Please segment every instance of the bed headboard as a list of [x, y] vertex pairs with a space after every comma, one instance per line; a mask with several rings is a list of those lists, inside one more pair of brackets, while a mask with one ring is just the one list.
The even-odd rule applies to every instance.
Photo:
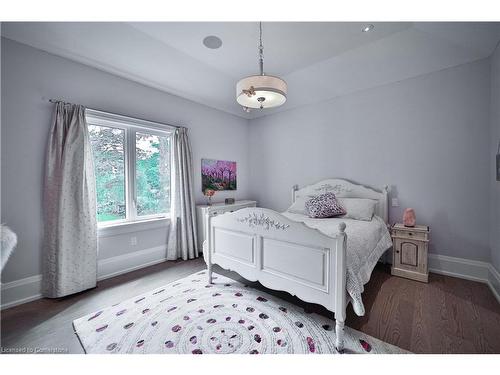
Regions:
[[382, 190], [377, 190], [373, 188], [341, 179], [326, 179], [314, 184], [299, 188], [299, 185], [294, 185], [292, 189], [292, 202], [295, 202], [296, 197], [305, 196], [310, 196], [322, 194], [329, 192], [333, 192], [337, 197], [356, 198], [364, 198], [377, 200], [378, 202], [375, 208], [375, 214], [383, 219], [387, 223], [389, 222], [388, 211], [388, 185], [384, 186]]

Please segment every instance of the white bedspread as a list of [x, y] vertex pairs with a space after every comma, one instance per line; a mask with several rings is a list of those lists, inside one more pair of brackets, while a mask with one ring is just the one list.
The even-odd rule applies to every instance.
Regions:
[[359, 316], [363, 316], [365, 311], [361, 295], [364, 289], [364, 285], [369, 281], [372, 272], [377, 262], [383, 253], [392, 246], [391, 236], [384, 222], [380, 217], [376, 216], [370, 221], [365, 221], [341, 218], [321, 219], [314, 219], [304, 215], [284, 212], [283, 215], [294, 221], [301, 222], [312, 228], [316, 228], [326, 235], [332, 236], [339, 232], [338, 225], [341, 221], [346, 223], [347, 245], [347, 291], [352, 302], [355, 313]]

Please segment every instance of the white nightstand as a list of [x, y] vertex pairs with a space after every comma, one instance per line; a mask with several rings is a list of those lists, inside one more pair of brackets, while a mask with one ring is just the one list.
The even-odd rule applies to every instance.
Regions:
[[393, 248], [393, 262], [391, 272], [394, 275], [412, 279], [424, 282], [428, 282], [428, 253], [429, 233], [430, 231], [428, 226], [418, 225], [414, 227], [406, 227], [402, 224], [398, 223], [392, 227]]
[[256, 207], [257, 203], [256, 201], [248, 200], [241, 200], [231, 204], [219, 203], [215, 203], [211, 205], [196, 205], [197, 221], [198, 247], [199, 251], [202, 252], [202, 245], [205, 238], [206, 224], [206, 214], [209, 212], [214, 216], [222, 214], [228, 212], [233, 212], [240, 209], [248, 207]]

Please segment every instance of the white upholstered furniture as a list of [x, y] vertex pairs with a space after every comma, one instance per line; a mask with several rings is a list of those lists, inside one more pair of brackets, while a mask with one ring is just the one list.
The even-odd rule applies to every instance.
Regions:
[[[212, 283], [212, 265], [217, 264], [222, 267], [236, 272], [246, 279], [259, 282], [268, 288], [286, 291], [308, 302], [320, 304], [335, 314], [336, 323], [337, 349], [343, 350], [343, 332], [347, 306], [346, 289], [346, 251], [348, 238], [345, 232], [346, 226], [344, 222], [339, 222], [337, 234], [329, 237], [316, 229], [311, 228], [300, 222], [294, 221], [279, 213], [269, 209], [259, 208], [246, 208], [234, 212], [214, 217], [207, 213], [206, 226], [207, 252], [206, 256], [209, 282]], [[388, 223], [387, 187], [380, 191], [340, 179], [329, 179], [300, 189], [295, 185], [292, 194], [293, 200], [304, 195], [317, 195], [326, 192], [333, 192], [340, 197], [370, 198], [378, 201], [374, 213]]]
[[17, 235], [8, 227], [6, 225], [0, 224], [0, 271], [3, 270], [4, 267], [15, 248], [17, 244]]

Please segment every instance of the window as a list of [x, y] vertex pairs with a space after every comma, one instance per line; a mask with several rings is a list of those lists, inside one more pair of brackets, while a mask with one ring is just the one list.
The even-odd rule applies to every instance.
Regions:
[[137, 210], [137, 215], [142, 216], [155, 215], [168, 212], [170, 207], [170, 141], [169, 137], [152, 134], [144, 132], [136, 132], [135, 136], [136, 180]]
[[97, 219], [100, 226], [140, 221], [157, 218], [166, 218], [170, 211], [171, 152], [171, 136], [172, 128], [159, 124], [116, 115], [107, 114], [95, 111], [87, 110], [86, 115], [93, 155], [96, 184], [97, 208]]
[[94, 160], [94, 171], [96, 183], [97, 207], [97, 214], [98, 222], [121, 220], [126, 219], [126, 205], [125, 152], [125, 132], [123, 129], [94, 125], [89, 125], [89, 131]]

